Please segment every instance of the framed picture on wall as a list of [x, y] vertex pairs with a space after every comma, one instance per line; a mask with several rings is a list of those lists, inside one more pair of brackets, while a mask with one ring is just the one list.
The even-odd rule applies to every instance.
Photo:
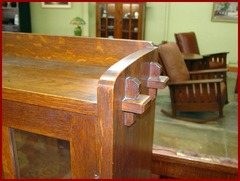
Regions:
[[238, 2], [216, 2], [214, 3], [213, 4], [212, 17], [212, 21], [219, 22], [226, 22], [237, 23], [238, 21]]
[[42, 8], [71, 8], [71, 2], [42, 2], [41, 5], [42, 3]]

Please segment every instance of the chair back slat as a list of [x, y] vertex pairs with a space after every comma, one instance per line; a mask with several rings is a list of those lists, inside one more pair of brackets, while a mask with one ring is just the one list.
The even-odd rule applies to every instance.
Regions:
[[181, 52], [187, 54], [200, 54], [200, 53], [197, 40], [196, 36], [194, 32], [186, 32], [184, 33], [177, 33], [176, 32], [175, 37], [177, 44], [178, 45]]

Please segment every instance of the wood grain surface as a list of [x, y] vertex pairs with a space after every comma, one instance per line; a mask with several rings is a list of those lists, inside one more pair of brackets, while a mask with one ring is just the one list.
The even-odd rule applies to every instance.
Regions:
[[[71, 165], [71, 172], [72, 178], [151, 178], [153, 131], [155, 108], [156, 89], [166, 87], [167, 78], [159, 78], [161, 71], [157, 63], [157, 48], [152, 46], [151, 42], [129, 40], [75, 37], [57, 36], [17, 33], [3, 33], [3, 92], [2, 97], [3, 107], [3, 135], [4, 143], [3, 162], [4, 174], [6, 178], [20, 178], [16, 160], [17, 154], [10, 131], [17, 129], [65, 140], [70, 141]], [[127, 105], [123, 111], [122, 103], [128, 91], [125, 82], [130, 76], [139, 81], [139, 85], [136, 90], [137, 94], [131, 101], [137, 110], [130, 109]], [[134, 125], [126, 125], [128, 113], [132, 115]], [[139, 101], [138, 93], [147, 100], [148, 101]], [[156, 73], [152, 72], [156, 69]]]

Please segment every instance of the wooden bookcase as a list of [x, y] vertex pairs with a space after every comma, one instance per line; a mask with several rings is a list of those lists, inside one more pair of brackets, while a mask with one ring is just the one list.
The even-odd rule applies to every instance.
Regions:
[[[93, 179], [114, 178], [151, 178], [153, 134], [156, 99], [158, 89], [162, 89], [167, 85], [168, 77], [161, 76], [161, 68], [158, 62], [157, 48], [150, 41], [97, 38], [66, 36], [54, 36], [25, 33], [2, 32], [2, 60], [3, 66], [2, 105], [2, 151], [2, 162], [5, 179], [25, 177], [19, 165], [21, 161], [18, 156], [18, 152], [14, 135], [16, 131], [24, 131], [69, 142], [71, 171], [69, 175], [72, 179], [89, 178]], [[44, 167], [44, 172], [51, 172], [50, 169]], [[47, 159], [44, 164], [50, 164]], [[28, 162], [29, 166], [37, 168]], [[54, 142], [50, 145], [59, 143]]]
[[133, 39], [140, 40], [144, 39], [145, 19], [145, 13], [146, 3], [135, 3], [137, 2], [131, 3], [111, 3], [102, 3], [98, 2], [100, 3], [96, 3], [96, 33], [97, 37], [116, 38], [129, 39]]

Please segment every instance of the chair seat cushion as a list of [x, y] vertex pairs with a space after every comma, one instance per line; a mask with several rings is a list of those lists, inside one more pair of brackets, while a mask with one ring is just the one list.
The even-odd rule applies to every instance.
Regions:
[[186, 65], [181, 52], [180, 51], [177, 45], [173, 42], [168, 42], [170, 43], [160, 45], [158, 50], [160, 57], [160, 58], [169, 77], [171, 82], [176, 82], [190, 80], [190, 76]]

